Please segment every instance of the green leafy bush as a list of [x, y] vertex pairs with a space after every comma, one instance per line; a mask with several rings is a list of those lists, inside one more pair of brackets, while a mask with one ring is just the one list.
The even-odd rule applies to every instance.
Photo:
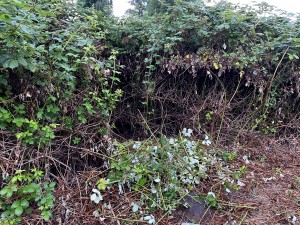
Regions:
[[31, 173], [25, 173], [24, 169], [16, 171], [15, 175], [6, 179], [8, 181], [0, 191], [0, 204], [2, 212], [0, 220], [1, 224], [6, 225], [13, 224], [17, 224], [21, 221], [21, 217], [27, 214], [31, 214], [33, 211], [37, 210], [44, 219], [48, 221], [52, 215], [51, 209], [53, 208], [54, 204], [54, 197], [52, 193], [56, 183], [40, 182], [44, 175], [42, 171], [35, 169], [31, 169]]
[[[282, 121], [288, 121], [287, 117], [299, 111], [299, 84], [297, 80], [299, 76], [299, 17], [291, 15], [264, 3], [258, 4], [254, 7], [234, 5], [224, 0], [215, 5], [209, 4], [205, 1], [191, 1], [179, 0], [166, 3], [163, 10], [137, 17], [134, 13], [123, 21], [121, 26], [112, 27], [118, 35], [113, 37], [123, 51], [122, 64], [129, 65], [124, 72], [131, 84], [124, 93], [126, 99], [132, 114], [132, 122], [141, 111], [147, 120], [152, 122], [151, 127], [155, 130], [161, 120], [165, 121], [165, 125], [170, 124], [174, 125], [174, 121], [178, 121], [177, 127], [183, 124], [187, 126], [191, 121], [195, 124], [204, 124], [205, 115], [209, 112], [214, 112], [214, 119], [210, 123], [217, 123], [216, 127], [222, 126], [222, 115], [226, 114], [228, 120], [234, 121], [237, 116], [244, 115], [243, 122], [238, 122], [236, 129], [242, 124], [249, 129], [261, 130], [265, 133], [274, 133]], [[176, 107], [177, 116], [173, 115], [168, 118], [157, 119], [166, 112], [171, 112]], [[220, 101], [209, 97], [223, 96]], [[192, 118], [185, 115], [200, 115], [196, 118]], [[164, 129], [175, 131], [170, 126]], [[180, 100], [188, 98], [189, 102]], [[195, 109], [202, 108], [201, 113]], [[156, 1], [146, 1], [150, 4]], [[131, 99], [133, 89], [135, 93]]]
[[0, 92], [1, 96], [0, 115], [0, 127], [17, 133], [17, 138], [26, 144], [43, 145], [50, 144], [55, 137], [55, 127], [72, 130], [76, 124], [83, 124], [96, 119], [102, 124], [106, 123], [115, 105], [122, 93], [115, 85], [119, 81], [116, 76], [118, 68], [115, 57], [117, 53], [106, 48], [105, 37], [107, 32], [101, 29], [102, 15], [90, 10], [86, 10], [67, 1], [33, 1], [15, 0], [11, 1], [5, 0], [0, 2], [0, 47]]

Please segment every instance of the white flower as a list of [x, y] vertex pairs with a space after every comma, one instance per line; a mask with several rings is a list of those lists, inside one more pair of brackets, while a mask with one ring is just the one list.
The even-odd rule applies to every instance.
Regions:
[[133, 146], [134, 149], [139, 149], [141, 145], [141, 142], [135, 142], [135, 144]]
[[104, 203], [103, 206], [104, 208], [109, 210], [112, 209], [112, 208], [111, 204], [108, 204]]
[[149, 224], [155, 224], [155, 217], [152, 215], [151, 215], [144, 217], [144, 220], [149, 222], [147, 223]]
[[132, 209], [133, 212], [137, 212], [139, 208], [139, 206], [135, 203], [133, 202], [131, 203]]
[[205, 140], [203, 141], [202, 142], [203, 145], [207, 145], [207, 146], [211, 145], [211, 142], [208, 136], [206, 134], [205, 136]]
[[191, 130], [193, 129], [190, 129], [184, 128], [182, 132], [182, 134], [186, 137], [191, 137], [193, 131]]
[[156, 205], [154, 201], [151, 206], [152, 207], [156, 207]]
[[226, 177], [227, 176], [223, 173], [219, 171], [218, 170], [217, 174], [219, 178], [219, 179], [224, 180]]
[[102, 202], [103, 198], [99, 190], [95, 189], [92, 189], [93, 194], [90, 196], [91, 201], [95, 202], [97, 205], [101, 200]]

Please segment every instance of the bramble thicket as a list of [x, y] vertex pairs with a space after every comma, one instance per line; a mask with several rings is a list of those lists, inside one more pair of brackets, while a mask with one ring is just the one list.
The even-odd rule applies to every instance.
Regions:
[[[265, 3], [258, 3], [253, 6], [235, 5], [223, 0], [215, 4], [203, 0], [131, 0], [132, 7], [123, 18], [113, 17], [111, 6], [114, 1], [82, 0], [77, 2], [58, 0], [1, 0], [0, 5], [0, 154], [0, 202], [1, 224], [37, 224], [45, 219], [50, 224], [62, 223], [59, 215], [63, 215], [66, 224], [79, 224], [86, 220], [90, 224], [137, 224], [143, 221], [150, 224], [162, 223], [182, 204], [182, 199], [202, 183], [211, 182], [213, 187], [201, 196], [209, 207], [217, 209], [222, 205], [218, 198], [221, 194], [239, 190], [245, 185], [242, 180], [247, 171], [246, 167], [230, 167], [239, 156], [225, 147], [235, 143], [245, 143], [251, 135], [258, 137], [284, 137], [292, 135], [299, 137], [300, 119], [300, 17], [280, 10]], [[111, 210], [122, 201], [117, 217]], [[70, 189], [78, 190], [76, 196], [67, 195]], [[67, 205], [77, 199], [72, 209]]]

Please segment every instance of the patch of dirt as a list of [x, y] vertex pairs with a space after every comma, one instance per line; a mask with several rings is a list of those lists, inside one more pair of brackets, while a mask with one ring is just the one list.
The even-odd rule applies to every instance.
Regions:
[[[238, 146], [238, 154], [241, 156], [240, 165], [248, 166], [248, 171], [246, 176], [242, 181], [247, 185], [240, 190], [223, 197], [229, 206], [215, 213], [210, 222], [206, 223], [210, 225], [227, 224], [241, 224], [254, 225], [271, 224], [273, 225], [288, 224], [300, 225], [300, 140], [298, 136], [293, 138], [278, 139], [272, 138], [262, 140], [258, 139], [249, 146]], [[246, 154], [249, 158], [249, 163], [247, 163], [241, 158]]]
[[[213, 216], [214, 210], [207, 206], [204, 201], [199, 199], [199, 195], [197, 192], [193, 191], [188, 196], [184, 198], [184, 201], [187, 206], [187, 208], [183, 207], [185, 206], [180, 206], [178, 210], [176, 210], [175, 215], [176, 218], [180, 218], [181, 222], [188, 222], [192, 223], [197, 224], [203, 221], [208, 220]], [[179, 222], [177, 222], [177, 223], [181, 223]]]

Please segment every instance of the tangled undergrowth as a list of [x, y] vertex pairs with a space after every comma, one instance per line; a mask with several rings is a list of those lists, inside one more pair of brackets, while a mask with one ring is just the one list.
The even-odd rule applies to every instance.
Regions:
[[[267, 149], [275, 141], [285, 138], [287, 142], [280, 145], [287, 154], [298, 156], [300, 119], [299, 16], [287, 14], [264, 3], [256, 6], [236, 6], [226, 2], [211, 5], [199, 0], [183, 0], [169, 1], [162, 5], [157, 1], [144, 1], [150, 3], [146, 8], [132, 10], [126, 18], [116, 18], [108, 13], [87, 8], [81, 5], [61, 0], [26, 1], [22, 0], [1, 0], [0, 6], [0, 222], [6, 224], [43, 224], [46, 219], [49, 224], [173, 224], [181, 222], [177, 208], [188, 206], [186, 198], [196, 191], [196, 200], [204, 202], [208, 210], [214, 208], [211, 220], [233, 223], [259, 224], [267, 221], [274, 225], [279, 221], [295, 224], [300, 216], [295, 207], [298, 201], [287, 200], [292, 196], [298, 199], [297, 163], [293, 162], [290, 170], [284, 154], [274, 148], [269, 153]], [[271, 216], [251, 220], [253, 210], [265, 211], [256, 204], [272, 205], [256, 198], [255, 204], [237, 204], [235, 196], [243, 191], [276, 180], [282, 181], [279, 186], [289, 193], [284, 201], [288, 204], [285, 214], [280, 214], [277, 221]], [[265, 139], [271, 143], [258, 144], [266, 156], [260, 156], [260, 149], [243, 150], [259, 139]], [[288, 187], [284, 186], [283, 167], [287, 167], [286, 172], [292, 184]], [[264, 174], [264, 169], [274, 170], [275, 174]], [[288, 145], [294, 152], [289, 152], [285, 144], [294, 142]], [[271, 164], [263, 168], [264, 160]], [[261, 177], [254, 177], [258, 169]]]
[[[142, 218], [150, 224], [156, 223], [156, 218], [150, 213], [161, 210], [169, 215], [176, 210], [180, 204], [184, 204], [184, 197], [204, 180], [208, 178], [212, 171], [217, 174], [220, 184], [223, 185], [223, 191], [230, 192], [244, 186], [242, 179], [243, 174], [247, 171], [247, 167], [236, 169], [229, 168], [225, 162], [229, 162], [235, 159], [236, 154], [222, 151], [217, 151], [210, 147], [211, 142], [207, 136], [202, 142], [191, 140], [192, 130], [185, 128], [178, 139], [162, 136], [160, 139], [148, 140], [142, 142], [116, 143], [109, 147], [110, 155], [104, 162], [108, 170], [104, 170], [107, 175], [96, 182], [96, 186], [91, 196], [91, 200], [97, 204], [101, 201], [102, 205], [107, 204], [105, 199], [110, 199], [109, 195], [122, 195], [126, 192], [136, 192], [135, 199], [131, 200], [127, 207], [132, 207], [132, 212], [126, 215], [128, 219], [131, 218], [136, 222]], [[217, 196], [210, 190], [206, 195], [198, 197], [204, 197], [206, 204], [217, 208]], [[102, 211], [103, 206], [93, 213], [105, 219], [105, 212]], [[107, 191], [111, 192], [104, 198], [103, 196]], [[118, 193], [113, 192], [118, 189]]]

